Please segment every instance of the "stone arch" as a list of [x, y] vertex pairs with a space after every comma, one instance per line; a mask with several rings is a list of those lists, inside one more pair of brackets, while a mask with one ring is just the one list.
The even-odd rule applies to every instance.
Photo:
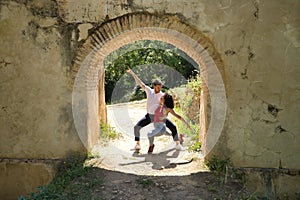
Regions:
[[106, 112], [104, 86], [104, 69], [103, 62], [106, 56], [112, 52], [125, 45], [140, 40], [159, 40], [174, 45], [183, 51], [188, 55], [198, 64], [203, 82], [203, 88], [201, 96], [201, 106], [200, 110], [201, 120], [201, 133], [204, 143], [204, 153], [207, 154], [213, 147], [220, 135], [210, 136], [209, 129], [213, 132], [219, 132], [221, 133], [225, 119], [226, 108], [218, 105], [216, 109], [212, 109], [211, 120], [218, 119], [216, 112], [223, 112], [222, 127], [216, 125], [207, 127], [207, 105], [208, 91], [210, 94], [212, 103], [226, 102], [225, 88], [223, 81], [225, 76], [223, 63], [219, 55], [211, 41], [203, 34], [180, 20], [177, 16], [161, 15], [155, 15], [147, 13], [136, 13], [125, 15], [106, 22], [94, 29], [80, 50], [75, 60], [75, 68], [78, 74], [74, 74], [75, 78], [73, 94], [73, 116], [75, 121], [75, 125], [82, 141], [87, 148], [91, 148], [97, 140], [100, 120], [106, 121]]

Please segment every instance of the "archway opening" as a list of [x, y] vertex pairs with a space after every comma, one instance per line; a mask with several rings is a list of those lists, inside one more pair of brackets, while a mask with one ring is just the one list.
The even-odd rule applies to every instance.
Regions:
[[[200, 120], [201, 134], [203, 138], [203, 148], [205, 157], [214, 147], [222, 131], [225, 119], [226, 107], [226, 100], [225, 89], [222, 77], [224, 76], [222, 68], [222, 62], [210, 41], [199, 32], [181, 22], [176, 18], [167, 16], [159, 17], [148, 14], [134, 14], [120, 17], [98, 27], [86, 42], [81, 54], [76, 60], [79, 70], [75, 80], [73, 98], [73, 112], [75, 121], [75, 125], [84, 144], [90, 149], [97, 142], [100, 121], [107, 121], [106, 111], [104, 83], [104, 59], [112, 52], [127, 44], [140, 40], [157, 40], [174, 45], [179, 48], [197, 63], [203, 83], [201, 93], [200, 117], [204, 120]], [[218, 121], [218, 123], [211, 123], [207, 126], [207, 104], [208, 90], [212, 101], [210, 121]]]
[[[102, 131], [100, 136], [103, 144], [106, 140], [106, 145], [98, 146], [94, 152], [106, 152], [107, 159], [102, 161], [101, 165], [108, 168], [113, 168], [123, 172], [142, 173], [155, 173], [151, 171], [166, 167], [171, 163], [185, 163], [197, 157], [197, 163], [203, 157], [200, 153], [200, 146], [201, 142], [199, 136], [199, 118], [201, 82], [197, 64], [186, 54], [176, 47], [170, 44], [158, 41], [140, 40], [122, 47], [116, 51], [111, 53], [104, 61], [105, 71], [105, 89], [107, 109], [107, 125], [101, 124]], [[170, 116], [171, 121], [177, 126], [178, 134], [184, 138], [184, 148], [190, 152], [176, 152], [174, 148], [175, 146], [170, 129], [168, 136], [164, 135], [160, 137], [155, 138], [155, 149], [152, 155], [143, 156], [142, 154], [147, 154], [148, 142], [147, 133], [153, 129], [152, 123], [145, 127], [141, 131], [141, 144], [143, 147], [138, 155], [129, 150], [133, 147], [134, 135], [133, 126], [146, 114], [146, 103], [145, 94], [126, 71], [130, 67], [145, 84], [152, 88], [152, 79], [157, 77], [161, 79], [163, 83], [163, 92], [167, 92], [173, 96], [175, 101], [175, 111], [189, 123], [191, 129], [187, 129], [186, 125], [174, 117]], [[144, 167], [144, 171], [135, 171], [131, 165], [144, 163], [142, 161], [151, 165], [150, 168]], [[188, 169], [189, 173], [197, 172], [204, 169], [195, 165], [193, 170]], [[139, 160], [138, 162], [126, 162], [133, 157]], [[154, 154], [159, 154], [161, 155], [154, 158]], [[172, 156], [167, 158], [166, 152]], [[107, 141], [109, 140], [119, 140], [117, 141]], [[121, 163], [122, 167], [117, 165]]]

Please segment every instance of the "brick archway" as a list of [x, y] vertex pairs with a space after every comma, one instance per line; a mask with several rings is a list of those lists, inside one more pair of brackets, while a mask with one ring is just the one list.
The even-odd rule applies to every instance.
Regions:
[[85, 42], [77, 56], [75, 62], [75, 69], [79, 69], [75, 76], [73, 98], [73, 114], [76, 128], [84, 144], [88, 149], [92, 147], [98, 138], [99, 124], [100, 120], [106, 121], [106, 111], [104, 85], [104, 69], [103, 62], [106, 56], [121, 47], [139, 40], [157, 40], [171, 44], [177, 47], [183, 51], [197, 63], [203, 80], [203, 87], [201, 96], [200, 117], [201, 136], [203, 137], [205, 155], [210, 152], [220, 135], [207, 134], [211, 128], [211, 132], [221, 132], [223, 127], [217, 125], [208, 127], [207, 122], [207, 100], [209, 91], [212, 102], [217, 102], [217, 108], [212, 109], [211, 119], [218, 118], [216, 112], [220, 112], [224, 113], [224, 119], [221, 119], [223, 126], [225, 119], [226, 105], [224, 109], [219, 103], [226, 100], [225, 87], [223, 83], [224, 76], [224, 68], [221, 58], [210, 40], [199, 31], [182, 22], [178, 17], [165, 15], [161, 16], [145, 13], [137, 13], [125, 15], [109, 21], [94, 29], [93, 32]]

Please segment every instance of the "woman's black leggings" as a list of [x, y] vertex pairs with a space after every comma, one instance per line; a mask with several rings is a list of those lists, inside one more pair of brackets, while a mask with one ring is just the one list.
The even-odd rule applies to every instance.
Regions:
[[[148, 125], [153, 122], [154, 116], [153, 114], [149, 114], [147, 113], [134, 127], [135, 141], [140, 141], [140, 129]], [[174, 141], [178, 141], [179, 140], [176, 126], [168, 119], [166, 119], [166, 127], [169, 128], [172, 133], [173, 139]]]

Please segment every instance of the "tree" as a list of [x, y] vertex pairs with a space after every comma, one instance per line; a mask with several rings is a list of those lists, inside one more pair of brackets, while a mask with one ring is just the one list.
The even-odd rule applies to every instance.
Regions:
[[[105, 70], [105, 94], [106, 102], [109, 103], [111, 102], [112, 93], [117, 83], [122, 76], [126, 71], [127, 68], [133, 68], [136, 66], [156, 64], [156, 66], [168, 66], [179, 72], [185, 79], [189, 79], [192, 76], [198, 75], [197, 66], [193, 60], [181, 50], [170, 44], [159, 41], [146, 40], [142, 40], [131, 44], [124, 46], [113, 52], [106, 58], [104, 62]], [[156, 71], [159, 72], [159, 67], [153, 69], [149, 67], [148, 69], [141, 72], [143, 76], [147, 76], [147, 73], [156, 76], [160, 76], [160, 78], [165, 79], [168, 75], [168, 81], [177, 82], [177, 76], [170, 74], [166, 74], [162, 78], [160, 73], [155, 73]], [[129, 89], [131, 80], [129, 79], [126, 81], [126, 78], [122, 86], [124, 88], [119, 90], [120, 93], [124, 92], [124, 93], [119, 96], [126, 95], [125, 92]], [[140, 94], [140, 90], [136, 90], [134, 96], [128, 100], [136, 100], [140, 99], [145, 98], [144, 94]], [[154, 70], [155, 72], [151, 71]]]

